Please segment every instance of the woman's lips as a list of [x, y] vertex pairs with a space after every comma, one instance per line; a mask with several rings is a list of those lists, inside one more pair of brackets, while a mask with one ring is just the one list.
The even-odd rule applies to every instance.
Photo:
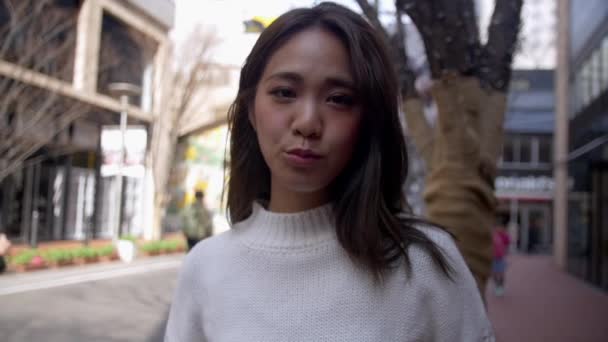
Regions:
[[311, 150], [299, 149], [292, 149], [285, 152], [285, 156], [288, 163], [294, 166], [299, 167], [309, 167], [314, 165], [318, 161], [323, 157], [321, 155]]

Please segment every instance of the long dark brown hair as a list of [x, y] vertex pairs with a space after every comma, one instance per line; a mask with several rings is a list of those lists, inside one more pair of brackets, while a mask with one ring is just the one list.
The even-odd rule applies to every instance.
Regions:
[[294, 9], [280, 16], [261, 34], [242, 68], [237, 96], [229, 111], [228, 118], [230, 134], [230, 153], [227, 198], [227, 206], [230, 222], [235, 223], [250, 217], [253, 202], [257, 200], [268, 201], [270, 190], [270, 171], [262, 156], [256, 134], [248, 118], [249, 111], [254, 101], [257, 86], [267, 62], [278, 49], [297, 33], [317, 26], [333, 34], [341, 40], [348, 52], [358, 100], [362, 109], [362, 123], [358, 141], [352, 159], [346, 168], [330, 186], [337, 234], [340, 243], [354, 261], [366, 267], [377, 279], [402, 256], [409, 271], [412, 267], [407, 251], [409, 245], [416, 244], [429, 252], [434, 262], [450, 277], [451, 268], [439, 247], [423, 233], [413, 226], [422, 222], [412, 215], [403, 194], [402, 188], [408, 172], [408, 157], [404, 138], [398, 115], [398, 84], [395, 71], [382, 38], [361, 16], [342, 6], [331, 3], [323, 3], [311, 8]]

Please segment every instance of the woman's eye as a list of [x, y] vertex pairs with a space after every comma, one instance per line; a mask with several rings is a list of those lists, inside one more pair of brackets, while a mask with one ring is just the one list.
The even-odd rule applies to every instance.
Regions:
[[295, 97], [295, 92], [290, 89], [286, 88], [279, 88], [271, 91], [270, 94], [280, 99], [287, 99]]
[[355, 103], [354, 97], [349, 95], [343, 94], [339, 94], [341, 95], [333, 95], [329, 97], [328, 102], [336, 104], [342, 106], [353, 106]]

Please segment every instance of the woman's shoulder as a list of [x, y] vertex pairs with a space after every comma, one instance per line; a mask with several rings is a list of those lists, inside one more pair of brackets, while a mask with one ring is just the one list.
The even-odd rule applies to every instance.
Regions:
[[228, 230], [204, 239], [197, 243], [194, 247], [189, 254], [198, 257], [203, 256], [207, 256], [223, 252], [231, 245], [234, 238], [234, 233], [232, 229], [228, 229]]
[[453, 236], [447, 231], [443, 228], [435, 226], [430, 223], [418, 223], [413, 226], [413, 228], [423, 233], [429, 240], [442, 249], [444, 253], [450, 254], [453, 252], [458, 252], [458, 250]]
[[[469, 278], [469, 271], [452, 235], [444, 229], [430, 224], [416, 224], [414, 228], [421, 232], [437, 247], [444, 257], [452, 272], [451, 273], [453, 279]], [[443, 273], [431, 255], [429, 249], [420, 244], [412, 244], [410, 248], [410, 256], [414, 272], [425, 273], [430, 277], [436, 276], [438, 280], [444, 280]]]

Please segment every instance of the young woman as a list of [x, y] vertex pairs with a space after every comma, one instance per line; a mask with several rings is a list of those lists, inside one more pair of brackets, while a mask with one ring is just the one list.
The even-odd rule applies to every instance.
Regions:
[[230, 231], [199, 243], [185, 259], [168, 321], [166, 341], [494, 341], [492, 330], [475, 283], [450, 235], [438, 228], [423, 224], [410, 215], [401, 189], [407, 174], [407, 155], [398, 115], [398, 85], [384, 42], [364, 19], [346, 8], [330, 3], [324, 3], [309, 9], [295, 9], [281, 16], [261, 34], [242, 70], [238, 94], [229, 114], [231, 137], [227, 204], [232, 227]]
[[507, 231], [506, 227], [508, 224], [508, 219], [505, 217], [500, 217], [496, 227], [494, 228], [493, 235], [493, 251], [494, 253], [492, 267], [492, 277], [494, 282], [494, 286], [495, 295], [499, 297], [503, 296], [505, 291], [505, 277], [507, 266], [506, 258], [508, 254], [508, 250], [511, 242], [511, 239]]

